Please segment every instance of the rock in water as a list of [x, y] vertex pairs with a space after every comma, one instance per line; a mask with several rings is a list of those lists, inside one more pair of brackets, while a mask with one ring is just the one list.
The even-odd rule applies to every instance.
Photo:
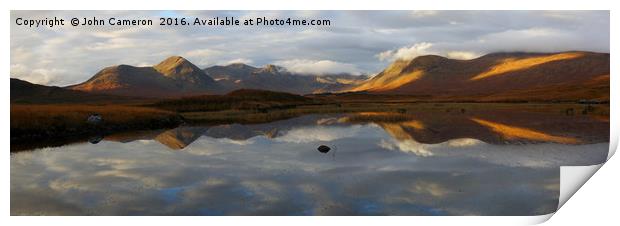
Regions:
[[100, 142], [102, 139], [103, 141], [103, 137], [102, 135], [99, 135], [92, 137], [87, 140], [92, 144], [96, 144]]
[[100, 114], [94, 114], [90, 115], [87, 119], [87, 123], [92, 124], [101, 124], [103, 121], [103, 119]]
[[325, 145], [320, 145], [317, 149], [318, 151], [322, 153], [326, 153], [330, 151], [331, 149], [331, 148]]

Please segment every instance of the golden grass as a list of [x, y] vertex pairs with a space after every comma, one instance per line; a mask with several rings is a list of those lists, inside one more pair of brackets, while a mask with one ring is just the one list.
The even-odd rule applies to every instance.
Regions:
[[523, 128], [489, 121], [477, 118], [470, 118], [471, 120], [480, 124], [503, 136], [505, 139], [512, 140], [521, 138], [526, 139], [539, 141], [560, 143], [567, 144], [577, 144], [582, 142], [579, 139], [567, 137], [552, 135], [531, 129]]
[[477, 80], [483, 79], [499, 75], [510, 72], [527, 69], [539, 65], [555, 61], [571, 59], [577, 58], [583, 56], [583, 53], [562, 53], [548, 56], [535, 57], [531, 57], [522, 59], [517, 59], [511, 58], [507, 59], [496, 65], [487, 71], [477, 75], [471, 78], [472, 81]]

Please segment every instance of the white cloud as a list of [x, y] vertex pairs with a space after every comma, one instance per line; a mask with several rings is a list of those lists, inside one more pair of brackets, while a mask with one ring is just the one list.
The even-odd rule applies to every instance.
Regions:
[[197, 58], [202, 57], [211, 57], [215, 55], [219, 55], [221, 52], [216, 50], [208, 49], [195, 49], [197, 50], [192, 50], [182, 54], [182, 56], [187, 57], [193, 57]]
[[11, 77], [16, 78], [37, 84], [52, 85], [58, 82], [63, 80], [62, 75], [66, 73], [66, 71], [62, 69], [52, 68], [37, 68], [33, 69], [21, 64], [12, 64], [10, 69]]
[[440, 51], [441, 45], [425, 42], [417, 43], [412, 45], [399, 48], [400, 49], [392, 50], [383, 51], [375, 56], [382, 61], [386, 61], [391, 62], [397, 60], [410, 60], [415, 58], [419, 56], [428, 55], [440, 55], [449, 58], [453, 59], [466, 60], [473, 59], [480, 56], [480, 54], [472, 51]]
[[410, 46], [403, 47], [396, 50], [390, 50], [379, 53], [377, 56], [381, 61], [393, 61], [401, 59], [402, 60], [409, 60], [413, 59], [418, 56], [433, 54], [437, 54], [429, 49], [434, 45], [431, 43], [423, 42], [421, 43], [417, 43]]
[[135, 46], [137, 45], [136, 41], [131, 39], [125, 38], [110, 38], [105, 41], [101, 42], [97, 42], [85, 47], [88, 50], [95, 51], [106, 50], [119, 49], [123, 49]]
[[287, 60], [279, 61], [274, 62], [274, 64], [285, 67], [288, 71], [297, 73], [306, 74], [314, 74], [312, 75], [343, 73], [360, 74], [360, 70], [356, 66], [352, 64], [345, 63], [328, 60], [318, 60], [296, 59], [291, 60]]
[[[200, 66], [204, 66], [213, 64], [216, 62], [223, 62], [217, 59], [224, 55], [222, 51], [211, 49], [197, 49], [195, 50], [191, 50], [179, 55], [186, 58], [190, 61], [196, 65]], [[173, 54], [171, 55], [175, 55], [177, 54]]]
[[245, 58], [238, 58], [236, 59], [230, 60], [226, 62], [225, 63], [225, 64], [229, 64], [240, 63], [249, 65], [253, 64], [253, 60]]
[[480, 54], [474, 52], [466, 51], [451, 51], [446, 54], [446, 57], [453, 59], [466, 60], [472, 59], [476, 58], [480, 56]]

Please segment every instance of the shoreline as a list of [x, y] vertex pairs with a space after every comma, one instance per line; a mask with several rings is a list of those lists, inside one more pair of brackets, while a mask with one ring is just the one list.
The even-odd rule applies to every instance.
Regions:
[[[40, 116], [52, 122], [36, 124], [40, 118], [21, 114], [22, 122], [26, 121], [29, 125], [24, 127], [14, 124], [15, 118], [11, 117], [11, 152], [26, 150], [39, 147], [54, 146], [110, 135], [115, 133], [175, 128], [186, 123], [192, 125], [248, 124], [267, 123], [312, 114], [382, 112], [411, 115], [426, 114], [448, 115], [453, 114], [480, 114], [491, 112], [518, 112], [541, 113], [564, 115], [568, 114], [566, 109], [571, 109], [573, 115], [582, 117], [582, 111], [594, 117], [600, 117], [602, 121], [609, 116], [609, 104], [603, 104], [591, 105], [587, 104], [543, 103], [498, 103], [494, 104], [484, 103], [423, 103], [399, 104], [378, 102], [360, 104], [362, 103], [329, 103], [318, 105], [302, 105], [284, 109], [256, 110], [231, 110], [188, 112], [177, 112], [134, 106], [125, 106], [121, 107], [112, 105], [100, 106], [61, 106], [50, 113], [38, 112]], [[99, 112], [96, 110], [103, 111], [104, 124], [94, 125], [88, 124], [85, 120], [90, 112]], [[34, 105], [19, 105], [13, 104], [11, 108], [11, 115], [16, 115], [25, 110], [30, 112], [42, 106]], [[79, 109], [80, 116], [83, 120], [78, 123], [64, 114], [71, 114], [76, 113], [55, 110]]]

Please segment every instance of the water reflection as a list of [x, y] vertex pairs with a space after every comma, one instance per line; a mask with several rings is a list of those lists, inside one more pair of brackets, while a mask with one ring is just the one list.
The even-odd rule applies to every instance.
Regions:
[[[106, 137], [97, 144], [83, 143], [11, 154], [11, 215], [46, 215], [538, 215], [556, 211], [559, 192], [559, 166], [597, 164], [607, 157], [609, 122], [586, 117], [571, 117], [570, 123], [561, 117], [548, 118], [534, 113], [519, 113], [476, 115], [417, 115], [386, 113], [357, 113], [337, 115], [311, 115], [264, 124], [244, 125], [236, 124], [204, 127], [196, 126], [181, 127], [171, 130], [121, 134]], [[334, 149], [325, 154], [316, 150], [322, 144]]]

